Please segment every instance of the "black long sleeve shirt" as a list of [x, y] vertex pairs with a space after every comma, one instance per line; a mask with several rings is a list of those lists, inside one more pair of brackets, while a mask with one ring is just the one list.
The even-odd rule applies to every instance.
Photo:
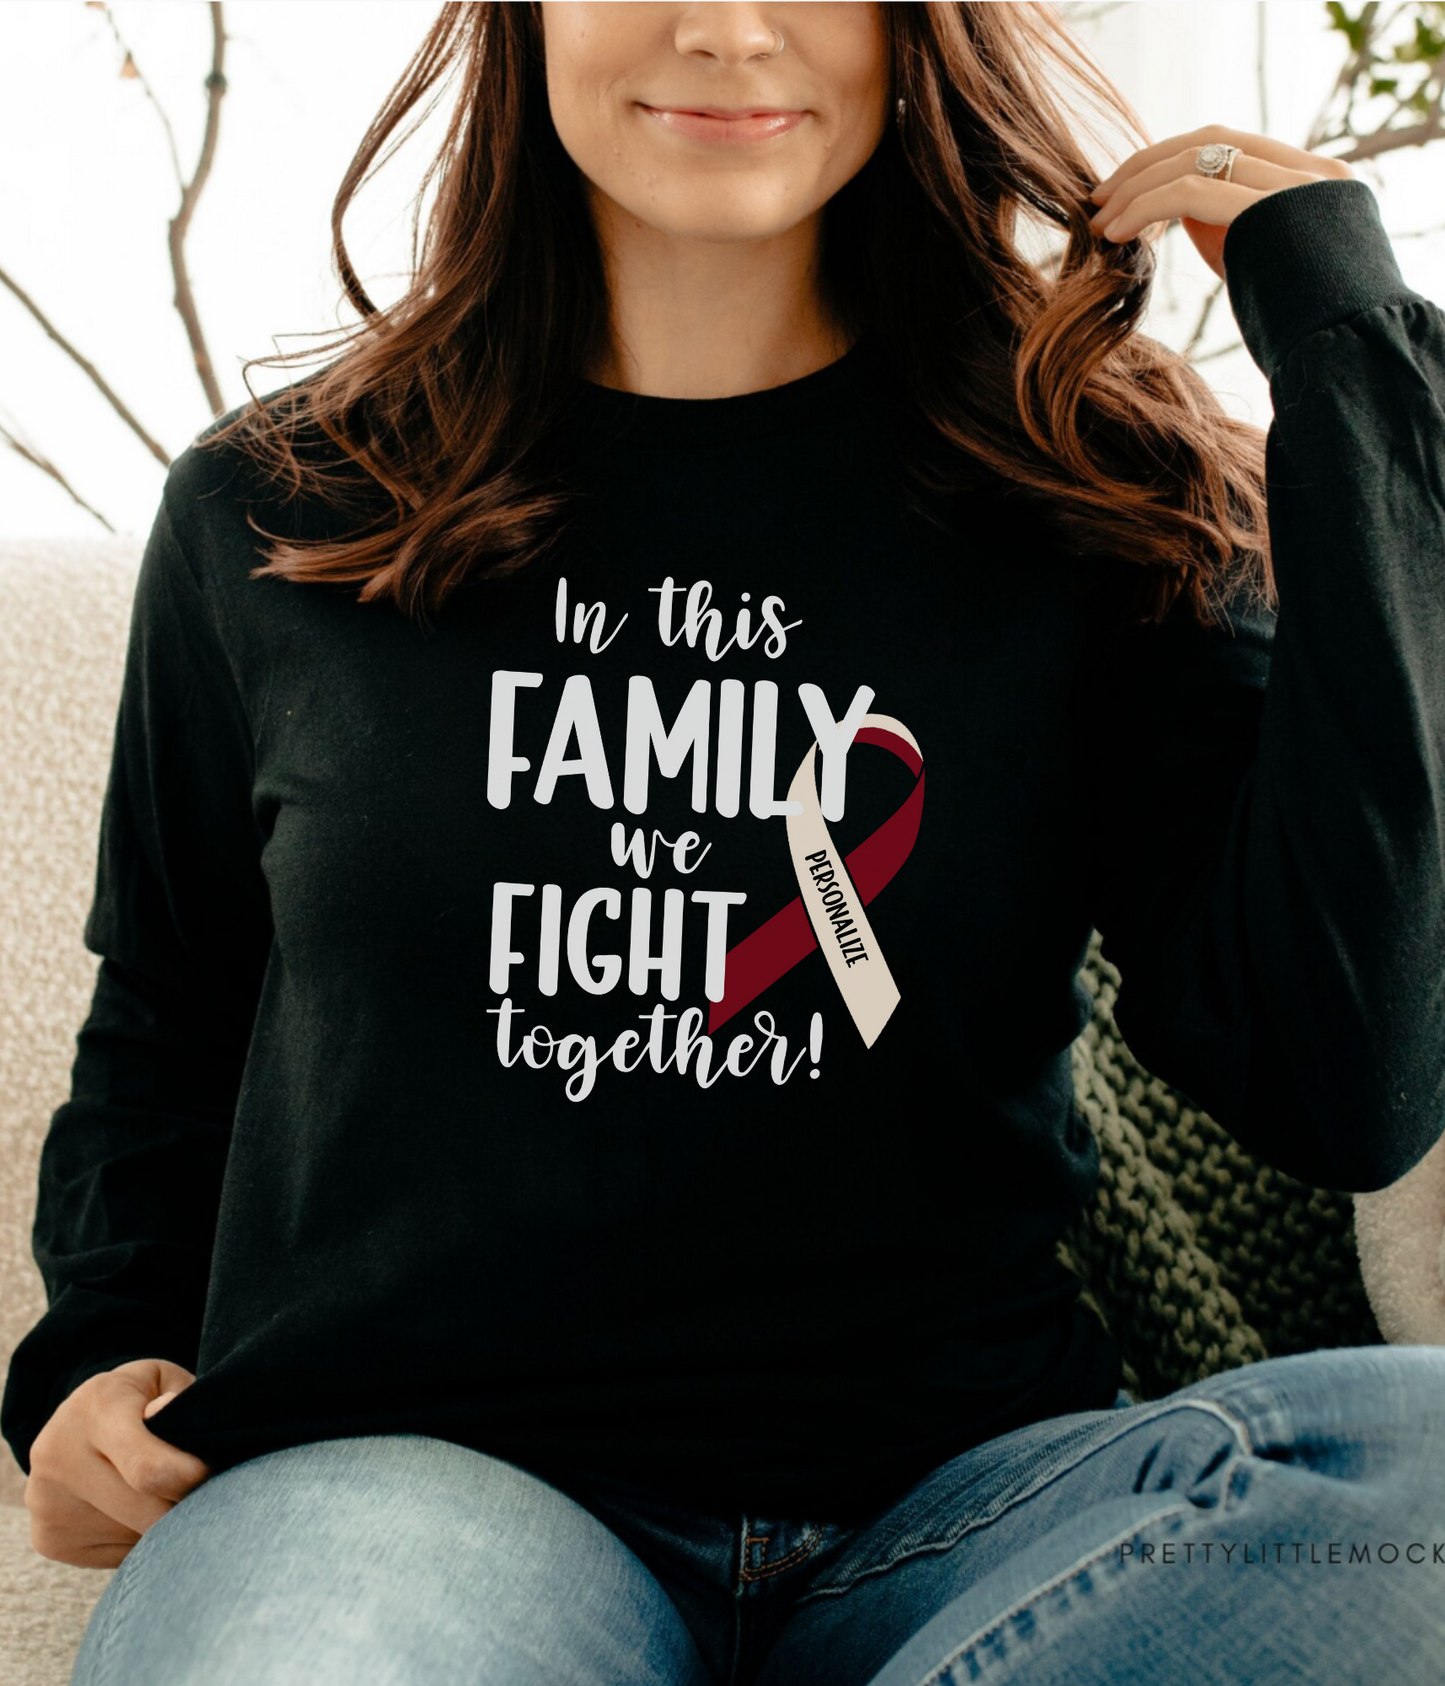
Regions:
[[84, 1377], [134, 1357], [171, 1357], [199, 1375], [150, 1427], [218, 1467], [299, 1440], [395, 1429], [447, 1436], [550, 1474], [617, 1473], [700, 1503], [841, 1516], [863, 1512], [950, 1455], [1026, 1421], [1113, 1401], [1119, 1354], [1054, 1256], [1058, 1237], [1095, 1190], [1099, 1149], [1072, 1098], [1070, 1048], [1090, 1009], [1077, 975], [1095, 926], [1124, 979], [1115, 1014], [1136, 1055], [1282, 1170], [1335, 1190], [1385, 1187], [1422, 1158], [1445, 1124], [1445, 315], [1404, 283], [1366, 184], [1327, 179], [1272, 194], [1241, 213], [1226, 237], [1229, 294], [1247, 347], [1272, 384], [1268, 498], [1279, 613], [1235, 601], [1226, 627], [1122, 625], [1071, 558], [999, 491], [979, 490], [952, 537], [914, 515], [890, 474], [866, 345], [786, 386], [713, 401], [637, 397], [584, 382], [578, 398], [580, 513], [559, 549], [507, 589], [463, 592], [426, 626], [342, 588], [249, 578], [261, 526], [286, 525], [238, 451], [188, 449], [172, 467], [138, 578], [86, 944], [100, 959], [93, 1004], [43, 1150], [34, 1243], [50, 1306], [13, 1355], [0, 1425], [22, 1467], [46, 1417]]

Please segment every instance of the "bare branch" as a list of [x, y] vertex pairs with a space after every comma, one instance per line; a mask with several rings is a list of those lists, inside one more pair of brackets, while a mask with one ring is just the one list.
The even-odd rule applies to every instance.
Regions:
[[1367, 69], [1371, 59], [1372, 39], [1377, 27], [1379, 7], [1376, 2], [1365, 6], [1361, 15], [1361, 46], [1347, 55], [1328, 94], [1322, 104], [1305, 143], [1305, 150], [1318, 150], [1328, 136], [1327, 114], [1337, 95], [1343, 92], [1347, 95], [1346, 125], [1352, 113], [1354, 89], [1361, 74]]
[[183, 187], [180, 207], [169, 225], [169, 248], [175, 285], [174, 304], [181, 317], [191, 348], [196, 370], [213, 415], [221, 415], [225, 407], [195, 301], [185, 253], [186, 236], [213, 164], [218, 140], [221, 102], [226, 90], [224, 64], [227, 39], [221, 0], [211, 0], [209, 8], [212, 26], [212, 63], [205, 82], [207, 97], [207, 117], [200, 153], [193, 175]]
[[1392, 152], [1425, 145], [1445, 137], [1445, 120], [1437, 107], [1426, 120], [1398, 129], [1387, 128], [1368, 136], [1360, 137], [1349, 151], [1332, 155], [1349, 164], [1371, 160]]
[[1072, 28], [1094, 22], [1121, 8], [1129, 0], [1100, 0], [1100, 3], [1091, 4], [1086, 0], [1062, 0], [1057, 9]]
[[35, 301], [26, 293], [4, 268], [0, 266], [0, 284], [7, 288], [28, 311], [47, 335], [81, 370], [140, 441], [163, 466], [169, 466], [171, 459], [165, 449], [144, 427], [99, 371], [50, 320]]
[[[1445, 136], [1445, 54], [1426, 44], [1439, 41], [1440, 6], [1401, 2], [1386, 10], [1378, 4], [1368, 4], [1351, 20], [1340, 8], [1335, 23], [1350, 47], [1333, 86], [1310, 129], [1304, 146], [1311, 151], [1347, 142], [1353, 150], [1337, 155], [1351, 162], [1371, 159], [1402, 148], [1425, 145]], [[1367, 135], [1357, 133], [1357, 100], [1378, 111], [1382, 103], [1388, 107]], [[1409, 40], [1391, 42], [1397, 26], [1409, 26]], [[1423, 69], [1423, 80], [1407, 86], [1411, 75]], [[1345, 99], [1337, 117], [1331, 117], [1341, 93]]]
[[1242, 340], [1237, 339], [1225, 345], [1193, 357], [1192, 361], [1195, 366], [1230, 354], [1234, 352], [1245, 348]]
[[[1304, 147], [1312, 152], [1347, 141], [1350, 150], [1330, 153], [1346, 164], [1369, 162], [1395, 151], [1424, 146], [1445, 138], [1445, 59], [1432, 60], [1432, 74], [1411, 92], [1397, 97], [1373, 134], [1357, 135], [1354, 131], [1355, 98], [1366, 82], [1375, 101], [1390, 91], [1390, 84], [1376, 85], [1375, 68], [1382, 60], [1383, 44], [1398, 22], [1408, 22], [1417, 9], [1404, 1], [1386, 9], [1375, 0], [1363, 6], [1345, 34], [1351, 45], [1311, 128]], [[1196, 364], [1238, 349], [1238, 342], [1206, 354], [1197, 353], [1211, 312], [1225, 288], [1222, 280], [1211, 290], [1182, 354]], [[1257, 6], [1256, 67], [1261, 132], [1268, 132], [1265, 21], [1265, 6]], [[1342, 93], [1345, 107], [1336, 121], [1329, 117]], [[1427, 110], [1421, 116], [1421, 94], [1428, 89], [1431, 95]], [[1391, 126], [1406, 111], [1413, 115], [1399, 127]], [[1415, 238], [1431, 229], [1394, 237]]]
[[1224, 281], [1219, 280], [1211, 290], [1202, 308], [1195, 326], [1183, 350], [1183, 357], [1196, 361], [1202, 360], [1194, 357], [1195, 350], [1202, 339], [1209, 320], [1215, 306], [1226, 290]]
[[35, 448], [16, 437], [4, 423], [0, 421], [0, 443], [7, 445], [23, 459], [53, 480], [83, 509], [111, 533], [117, 531], [106, 517], [83, 498], [56, 465]]
[[124, 62], [130, 66], [130, 71], [151, 103], [163, 128], [178, 188], [184, 193], [185, 184], [173, 128], [166, 113], [129, 45], [121, 33], [110, 5], [103, 3], [100, 7], [116, 43], [124, 55]]
[[1259, 132], [1269, 133], [1269, 116], [1267, 66], [1268, 59], [1267, 36], [1267, 11], [1266, 0], [1256, 0], [1256, 82]]

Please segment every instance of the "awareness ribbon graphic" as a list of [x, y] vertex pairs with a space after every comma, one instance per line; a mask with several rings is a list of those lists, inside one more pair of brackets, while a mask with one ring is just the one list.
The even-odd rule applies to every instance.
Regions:
[[711, 1034], [819, 946], [866, 1046], [871, 1047], [899, 1001], [899, 993], [863, 909], [892, 878], [911, 852], [918, 834], [924, 791], [921, 749], [907, 728], [891, 716], [866, 714], [851, 743], [886, 748], [903, 760], [917, 781], [900, 808], [843, 859], [837, 857], [819, 803], [815, 771], [817, 740], [809, 747], [791, 783], [787, 798], [802, 805], [802, 813], [786, 815], [789, 851], [802, 893], [726, 953], [724, 998], [711, 1004], [707, 1033]]

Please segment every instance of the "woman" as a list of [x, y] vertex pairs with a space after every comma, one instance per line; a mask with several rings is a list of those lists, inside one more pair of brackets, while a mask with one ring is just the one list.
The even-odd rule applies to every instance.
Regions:
[[[1126, 979], [1115, 1011], [1137, 1054], [1282, 1169], [1340, 1190], [1381, 1188], [1418, 1162], [1441, 1130], [1445, 649], [1445, 315], [1403, 284], [1370, 191], [1347, 167], [1260, 136], [1210, 129], [1141, 147], [1096, 188], [1049, 79], [1064, 72], [1129, 116], [1045, 8], [980, 6], [547, 4], [445, 8], [359, 151], [336, 211], [454, 70], [461, 78], [410, 289], [378, 311], [336, 247], [361, 324], [326, 368], [225, 418], [174, 465], [140, 576], [87, 944], [102, 958], [95, 1004], [45, 1150], [36, 1249], [53, 1305], [15, 1357], [5, 1432], [28, 1471], [36, 1549], [66, 1562], [122, 1566], [93, 1615], [74, 1680], [755, 1682], [1122, 1681], [1434, 1678], [1438, 1651], [1445, 1354], [1426, 1348], [1342, 1349], [1268, 1361], [1138, 1404], [1054, 1244], [1095, 1187], [1099, 1150], [1071, 1098], [1069, 1048], [1088, 1012], [1075, 978], [1094, 924]], [[1147, 229], [1178, 217], [1218, 274], [1277, 402], [1270, 438], [1226, 416], [1188, 366], [1136, 330], [1152, 271]], [[1097, 723], [1154, 827], [1130, 830], [1086, 751]], [[1058, 268], [1023, 255], [1025, 209], [1068, 236]]]

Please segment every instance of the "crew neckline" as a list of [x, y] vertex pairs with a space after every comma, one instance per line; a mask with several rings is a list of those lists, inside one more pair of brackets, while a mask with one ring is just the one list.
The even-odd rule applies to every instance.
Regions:
[[688, 398], [641, 394], [607, 386], [579, 376], [573, 412], [584, 424], [635, 442], [675, 446], [705, 445], [770, 434], [826, 414], [860, 388], [869, 346], [866, 331], [840, 357], [802, 376], [768, 388], [715, 398]]

